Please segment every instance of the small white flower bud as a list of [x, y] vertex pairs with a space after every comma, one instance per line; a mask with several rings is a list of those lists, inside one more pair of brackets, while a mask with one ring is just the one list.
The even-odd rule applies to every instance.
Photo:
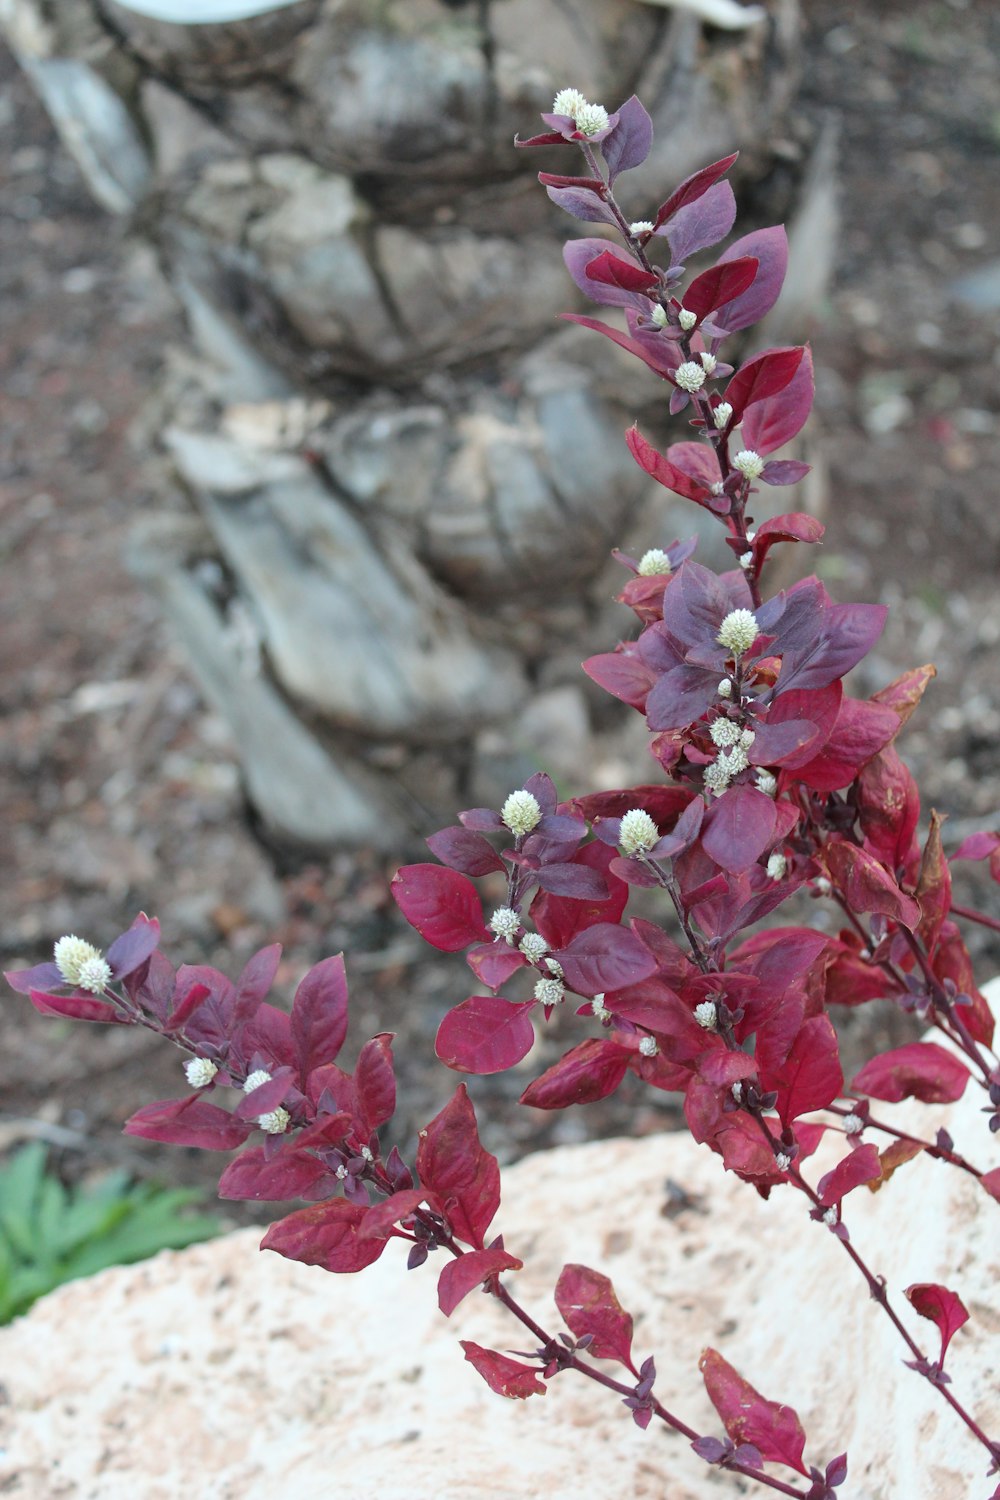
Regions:
[[552, 976], [557, 979], [562, 980], [564, 976], [564, 972], [560, 963], [553, 958], [549, 957], [544, 960], [545, 967]]
[[526, 836], [537, 826], [542, 816], [540, 805], [534, 795], [524, 789], [514, 791], [507, 797], [501, 810], [501, 819], [505, 826], [516, 836]]
[[336, 1167], [334, 1175], [341, 1181], [345, 1180], [349, 1175], [347, 1167], [343, 1164], [341, 1164]]
[[719, 696], [725, 699], [731, 698], [733, 690], [733, 684], [730, 678], [725, 678], [720, 681], [717, 688], [717, 692]]
[[74, 935], [68, 935], [59, 939], [54, 946], [53, 957], [63, 979], [69, 985], [79, 985], [81, 967], [89, 961], [101, 958], [100, 950]]
[[756, 737], [756, 732], [749, 728], [744, 728], [740, 731], [739, 742], [744, 749], [749, 750], [755, 741]]
[[607, 126], [609, 118], [607, 110], [603, 105], [585, 103], [575, 110], [573, 117], [578, 130], [585, 136], [593, 136], [597, 134]]
[[825, 1211], [823, 1215], [823, 1222], [829, 1227], [834, 1227], [837, 1222], [837, 1210], [835, 1205], [831, 1205]]
[[500, 907], [495, 910], [490, 919], [489, 926], [496, 936], [503, 939], [512, 944], [520, 927], [520, 917], [516, 911], [508, 907]]
[[672, 569], [668, 554], [661, 549], [654, 548], [647, 551], [640, 560], [637, 573], [641, 576], [654, 576], [670, 574]]
[[843, 1127], [847, 1135], [852, 1136], [861, 1133], [865, 1127], [865, 1122], [863, 1118], [855, 1113], [851, 1112], [843, 1117]]
[[218, 1072], [218, 1066], [208, 1058], [195, 1057], [184, 1063], [184, 1070], [189, 1084], [195, 1088], [202, 1088], [207, 1086]]
[[743, 1094], [743, 1087], [742, 1082], [738, 1081], [731, 1086], [731, 1094], [734, 1100], [738, 1103], [742, 1102]]
[[667, 326], [669, 319], [666, 309], [662, 306], [658, 304], [654, 306], [651, 315], [651, 321], [656, 327], [661, 329]]
[[647, 1057], [652, 1057], [657, 1055], [659, 1051], [658, 1045], [655, 1039], [651, 1036], [643, 1036], [639, 1044], [639, 1051], [642, 1056]]
[[575, 119], [578, 110], [586, 106], [588, 101], [579, 90], [572, 88], [561, 89], [556, 95], [552, 107], [552, 113], [568, 116]]
[[724, 484], [720, 481], [716, 481], [711, 485], [710, 490], [713, 497], [721, 497], [724, 492]]
[[282, 1106], [278, 1106], [273, 1110], [258, 1117], [258, 1125], [266, 1134], [280, 1134], [285, 1132], [290, 1121], [290, 1113]]
[[831, 882], [826, 877], [820, 876], [813, 883], [815, 891], [822, 896], [830, 896], [832, 889]]
[[698, 320], [696, 313], [683, 307], [678, 311], [678, 321], [681, 329], [687, 332], [691, 331], [695, 326]]
[[612, 1018], [612, 1012], [604, 1006], [604, 1002], [605, 996], [603, 992], [593, 997], [591, 1004], [591, 1008], [595, 1018], [602, 1022], [609, 1022]]
[[775, 1164], [779, 1171], [786, 1172], [791, 1164], [791, 1159], [785, 1152], [778, 1152], [775, 1157]]
[[744, 571], [748, 571], [751, 567], [753, 563], [753, 550], [749, 550], [739, 556], [739, 565]]
[[704, 384], [707, 375], [702, 365], [693, 361], [685, 361], [674, 372], [674, 382], [681, 389], [690, 393], [694, 393], [700, 390]]
[[564, 996], [564, 987], [561, 981], [555, 978], [542, 978], [537, 981], [534, 988], [534, 998], [547, 1007], [562, 1003]]
[[371, 1164], [374, 1159], [373, 1154], [370, 1148], [366, 1146], [362, 1146], [359, 1153], [365, 1161], [366, 1163]]
[[519, 944], [520, 952], [532, 963], [537, 963], [548, 951], [548, 944], [539, 933], [526, 933], [522, 938]]
[[77, 982], [78, 987], [94, 994], [102, 994], [112, 977], [111, 967], [104, 958], [98, 955], [87, 959], [80, 964]]
[[718, 747], [730, 747], [738, 743], [741, 737], [740, 727], [729, 719], [720, 716], [710, 724], [709, 734], [714, 744]]
[[755, 779], [757, 788], [766, 795], [771, 797], [775, 796], [777, 787], [777, 781], [773, 774], [763, 770], [758, 771]]
[[658, 841], [660, 836], [657, 826], [651, 816], [644, 809], [632, 809], [622, 817], [619, 836], [619, 846], [626, 856], [635, 856], [648, 853]]
[[718, 1019], [717, 1007], [713, 1001], [707, 999], [696, 1006], [694, 1012], [694, 1017], [699, 1026], [707, 1030], [716, 1030]]
[[738, 609], [727, 614], [721, 623], [720, 629], [716, 638], [719, 644], [725, 647], [735, 658], [739, 658], [751, 647], [759, 632], [757, 622], [753, 613], [746, 609]]
[[715, 427], [720, 430], [725, 428], [733, 414], [733, 409], [730, 403], [723, 402], [713, 408], [713, 419]]
[[748, 530], [746, 534], [746, 538], [748, 542], [753, 542], [757, 534], [755, 530]]
[[748, 479], [752, 480], [760, 476], [764, 466], [764, 460], [759, 454], [752, 450], [742, 450], [733, 457], [732, 464], [738, 470]]
[[258, 1069], [248, 1075], [242, 1087], [244, 1094], [248, 1095], [254, 1092], [258, 1088], [270, 1080], [272, 1075], [266, 1069]]
[[787, 861], [785, 855], [777, 851], [770, 855], [767, 864], [767, 873], [772, 881], [778, 881], [784, 878], [787, 870]]
[[700, 361], [707, 376], [711, 376], [715, 371], [718, 361], [715, 355], [706, 351], [702, 351], [699, 356]]
[[653, 221], [642, 220], [631, 223], [629, 227], [630, 234], [634, 237], [651, 233], [655, 227]]

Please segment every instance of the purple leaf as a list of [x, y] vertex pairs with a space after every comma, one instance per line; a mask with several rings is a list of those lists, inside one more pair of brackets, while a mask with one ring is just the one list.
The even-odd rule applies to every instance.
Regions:
[[[603, 305], [636, 308], [649, 308], [649, 298], [641, 294], [657, 281], [636, 262], [610, 252], [606, 241], [594, 237], [569, 241], [563, 248], [563, 257], [568, 271], [579, 289], [592, 300]], [[638, 285], [629, 284], [634, 278]]]
[[620, 347], [637, 357], [657, 374], [666, 379], [670, 377], [682, 360], [675, 342], [659, 338], [654, 342], [647, 343], [623, 333], [595, 319], [577, 314], [560, 314], [562, 318], [602, 334]]
[[[804, 425], [811, 411], [815, 390], [811, 351], [806, 345], [799, 365], [793, 376], [780, 392], [748, 405], [742, 421], [742, 434], [745, 445], [763, 456], [775, 451], [796, 436]], [[791, 483], [803, 476], [797, 473], [795, 478], [768, 479], [769, 483]]]
[[537, 874], [538, 885], [550, 894], [578, 900], [606, 901], [609, 893], [606, 880], [599, 871], [578, 863], [553, 863], [542, 867]]
[[159, 922], [140, 913], [128, 930], [116, 939], [109, 948], [106, 957], [114, 978], [119, 979], [134, 972], [149, 958], [159, 942], [160, 930]]
[[703, 827], [702, 846], [717, 865], [733, 874], [738, 874], [754, 865], [773, 838], [776, 817], [774, 800], [751, 785], [736, 785], [724, 792], [707, 811]]
[[441, 830], [425, 840], [429, 848], [443, 864], [466, 875], [478, 877], [497, 871], [504, 871], [505, 865], [483, 834], [461, 826], [455, 826]]
[[713, 321], [729, 333], [740, 331], [760, 321], [776, 302], [786, 274], [788, 261], [788, 239], [782, 225], [751, 232], [730, 245], [719, 260], [725, 262], [748, 256], [754, 256], [760, 264], [757, 276], [750, 288], [731, 302], [716, 309]]
[[77, 991], [69, 995], [55, 995], [32, 989], [29, 993], [30, 1002], [40, 1014], [106, 1024], [127, 1024], [122, 1014], [114, 1005], [95, 996]]
[[652, 145], [653, 137], [653, 125], [649, 114], [636, 96], [632, 95], [618, 110], [618, 123], [610, 134], [601, 142], [601, 151], [608, 169], [608, 179], [611, 186], [620, 173], [633, 169], [646, 160]]
[[229, 1151], [243, 1144], [252, 1130], [251, 1125], [197, 1095], [184, 1098], [158, 1102], [142, 1107], [125, 1122], [124, 1133], [146, 1139], [205, 1149]]
[[[618, 221], [600, 193], [594, 189], [583, 185], [562, 185], [545, 183], [546, 191], [552, 202], [578, 220], [589, 222], [602, 222], [618, 229]], [[548, 174], [539, 174], [540, 180]]]
[[[799, 482], [811, 471], [811, 465], [797, 460], [776, 460], [766, 463], [759, 477], [763, 483], [778, 487], [789, 486]], [[794, 538], [799, 541], [804, 538]]]
[[736, 204], [732, 188], [728, 181], [721, 181], [709, 188], [700, 198], [677, 211], [666, 228], [656, 232], [668, 239], [674, 263], [682, 263], [699, 250], [715, 245], [729, 233], [735, 220]]
[[643, 942], [628, 929], [608, 923], [598, 923], [575, 936], [566, 948], [560, 950], [554, 955], [562, 966], [567, 985], [577, 993], [588, 997], [622, 988], [651, 976], [657, 969], [656, 959]]
[[233, 1024], [237, 1025], [248, 1021], [267, 997], [275, 978], [282, 951], [281, 944], [274, 944], [260, 950], [252, 956], [244, 968], [237, 982], [233, 1005]]
[[365, 1131], [370, 1135], [393, 1116], [396, 1100], [396, 1087], [391, 1048], [392, 1036], [387, 1033], [380, 1033], [365, 1043], [360, 1052], [354, 1073], [354, 1081], [357, 1100]]
[[221, 1199], [252, 1201], [285, 1201], [310, 1195], [322, 1184], [334, 1185], [336, 1180], [329, 1168], [309, 1152], [282, 1154], [269, 1160], [263, 1146], [246, 1149], [226, 1167], [219, 1181], [218, 1194]]

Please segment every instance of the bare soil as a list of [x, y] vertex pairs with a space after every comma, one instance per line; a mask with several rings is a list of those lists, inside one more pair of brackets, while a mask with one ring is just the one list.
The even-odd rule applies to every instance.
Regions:
[[[401, 1144], [442, 1104], [456, 1082], [432, 1058], [437, 1019], [465, 993], [462, 961], [433, 958], [398, 917], [387, 895], [391, 866], [364, 852], [294, 867], [260, 845], [241, 796], [235, 753], [224, 726], [204, 708], [154, 606], [127, 573], [122, 554], [135, 511], [155, 503], [142, 475], [142, 413], [164, 346], [179, 330], [148, 255], [94, 204], [23, 76], [7, 55], [0, 58], [0, 118], [15, 146], [0, 164], [0, 372], [6, 396], [0, 450], [0, 555], [4, 565], [0, 702], [6, 721], [0, 764], [5, 853], [0, 908], [4, 967], [36, 962], [65, 931], [105, 944], [141, 907], [157, 911], [174, 961], [211, 962], [233, 974], [257, 945], [284, 943], [283, 994], [318, 956], [346, 948], [353, 977], [355, 1045], [377, 1029], [398, 1032]], [[903, 745], [931, 806], [949, 815], [951, 840], [979, 826], [1000, 827], [1000, 514], [994, 477], [1000, 465], [1000, 13], [990, 0], [922, 0], [865, 7], [810, 0], [805, 78], [797, 110], [813, 123], [830, 116], [838, 122], [842, 225], [832, 292], [814, 327], [819, 419], [830, 476], [829, 530], [819, 566], [835, 594], [891, 603], [888, 633], [854, 685], [862, 693], [927, 659], [940, 671]], [[123, 1158], [139, 1173], [212, 1186], [216, 1160], [123, 1140], [119, 1123], [140, 1103], [179, 1092], [180, 1058], [148, 1035], [44, 1021], [10, 997], [0, 1002], [0, 1148], [38, 1131], [59, 1138], [62, 1167], [73, 1176]], [[515, 1106], [526, 1076], [473, 1080], [489, 1145], [507, 1159], [534, 1147], [616, 1132], [645, 1133], [675, 1119], [669, 1099], [623, 1090], [612, 1101], [552, 1118]], [[997, 912], [996, 888], [967, 866], [959, 898]], [[996, 933], [969, 932], [984, 978], [1000, 969]], [[866, 1038], [897, 1036], [898, 1018], [869, 1014]], [[557, 1034], [530, 1060], [529, 1077], [560, 1048]], [[772, 188], [781, 191], [780, 142]]]

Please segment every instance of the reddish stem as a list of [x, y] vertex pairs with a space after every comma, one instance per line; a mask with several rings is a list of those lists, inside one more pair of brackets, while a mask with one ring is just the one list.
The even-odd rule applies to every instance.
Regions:
[[952, 902], [950, 906], [950, 913], [991, 929], [1000, 932], [1000, 921], [974, 909]]

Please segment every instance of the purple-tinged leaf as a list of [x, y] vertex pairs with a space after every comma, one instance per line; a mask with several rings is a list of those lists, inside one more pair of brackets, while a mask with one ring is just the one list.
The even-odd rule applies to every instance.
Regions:
[[530, 914], [540, 934], [553, 950], [565, 947], [577, 933], [600, 923], [618, 923], [627, 903], [628, 894], [624, 884], [609, 872], [616, 851], [601, 843], [588, 843], [578, 850], [573, 861], [574, 868], [588, 869], [599, 876], [604, 884], [603, 895], [591, 898], [566, 897], [539, 890], [532, 901]]
[[623, 349], [637, 357], [658, 375], [669, 380], [682, 360], [677, 345], [672, 341], [659, 338], [654, 342], [646, 342], [623, 333], [595, 319], [581, 315], [568, 313], [559, 315], [563, 320], [572, 322], [602, 334]]
[[522, 149], [536, 147], [545, 147], [555, 145], [567, 145], [572, 144], [561, 131], [551, 131], [528, 138], [523, 139], [515, 135], [514, 144], [515, 148]]
[[484, 1247], [485, 1235], [498, 1209], [500, 1200], [500, 1179], [497, 1161], [480, 1143], [474, 1110], [463, 1083], [442, 1111], [421, 1132], [415, 1168], [422, 1185], [436, 1194], [443, 1204], [445, 1214], [456, 1238], [478, 1250]]
[[371, 1134], [392, 1117], [396, 1102], [396, 1087], [392, 1054], [392, 1034], [381, 1032], [364, 1044], [360, 1052], [354, 1073], [354, 1081], [358, 1107], [367, 1133]]
[[278, 1070], [276, 1074], [242, 1097], [236, 1106], [234, 1113], [237, 1118], [256, 1123], [259, 1117], [270, 1113], [281, 1106], [294, 1084], [294, 1077], [291, 1068], [283, 1067]]
[[261, 1242], [261, 1249], [272, 1250], [288, 1259], [308, 1265], [317, 1265], [328, 1271], [349, 1274], [362, 1270], [380, 1257], [388, 1239], [363, 1238], [359, 1231], [369, 1210], [366, 1206], [341, 1199], [332, 1199], [297, 1211], [271, 1226]]
[[260, 950], [251, 957], [240, 975], [236, 985], [233, 1010], [233, 1024], [242, 1024], [251, 1018], [259, 1006], [265, 1001], [274, 981], [282, 953], [281, 944], [274, 944]]
[[522, 1094], [519, 1102], [535, 1108], [550, 1110], [562, 1109], [574, 1104], [590, 1103], [606, 1097], [617, 1089], [629, 1068], [632, 1053], [614, 1042], [594, 1038], [577, 1045], [529, 1085]]
[[522, 953], [505, 942], [498, 942], [481, 945], [470, 950], [466, 956], [467, 964], [479, 980], [489, 989], [495, 991], [528, 962]]
[[751, 1077], [757, 1072], [757, 1065], [754, 1058], [739, 1050], [727, 1051], [719, 1040], [716, 1046], [702, 1053], [697, 1060], [695, 1071], [704, 1082], [715, 1088], [728, 1089], [735, 1083]]
[[619, 174], [637, 167], [646, 159], [652, 146], [653, 126], [650, 116], [636, 95], [632, 95], [618, 110], [618, 122], [613, 131], [601, 142], [601, 151], [608, 169], [608, 184], [612, 185]]
[[891, 741], [899, 729], [899, 719], [894, 711], [880, 704], [844, 697], [834, 726], [825, 744], [815, 757], [798, 766], [796, 778], [817, 791], [828, 792], [850, 786], [860, 769]]
[[454, 952], [489, 939], [483, 916], [482, 905], [476, 889], [467, 878], [456, 871], [429, 864], [417, 864], [400, 867], [392, 882], [392, 894], [407, 920], [433, 946], [442, 951]]
[[226, 1167], [219, 1181], [218, 1194], [221, 1199], [249, 1201], [284, 1201], [317, 1195], [315, 1190], [324, 1186], [332, 1188], [337, 1180], [329, 1168], [315, 1156], [308, 1152], [283, 1153], [268, 1160], [263, 1146], [247, 1148]]
[[342, 954], [322, 960], [307, 973], [298, 986], [294, 997], [290, 1020], [290, 1028], [295, 1057], [302, 1081], [317, 1067], [335, 1061], [346, 1038], [348, 1022], [348, 994], [344, 960]]
[[538, 885], [550, 894], [577, 900], [603, 902], [607, 900], [609, 893], [607, 881], [599, 871], [579, 863], [553, 863], [542, 867], [537, 874]]
[[641, 711], [644, 706], [647, 696], [656, 679], [655, 675], [632, 650], [598, 654], [589, 658], [583, 664], [584, 672], [610, 695]]
[[718, 798], [706, 813], [703, 827], [702, 846], [719, 867], [737, 875], [756, 863], [773, 838], [776, 817], [774, 800], [753, 786], [743, 784], [731, 787]]
[[587, 1350], [588, 1356], [616, 1361], [635, 1373], [631, 1355], [633, 1317], [622, 1308], [609, 1277], [580, 1264], [566, 1264], [560, 1273], [554, 1293], [556, 1305], [568, 1329], [578, 1339], [590, 1336], [591, 1340]]
[[503, 861], [483, 834], [458, 825], [441, 830], [425, 840], [429, 848], [443, 864], [468, 876], [480, 877], [490, 873], [505, 870]]
[[787, 237], [783, 226], [774, 226], [750, 233], [731, 244], [719, 259], [724, 262], [752, 255], [759, 261], [759, 268], [756, 278], [749, 289], [731, 302], [717, 309], [713, 321], [729, 333], [740, 331], [760, 321], [776, 302], [786, 274], [788, 261], [788, 246]]
[[709, 188], [700, 198], [677, 211], [666, 228], [656, 232], [667, 237], [674, 263], [684, 262], [697, 251], [715, 245], [730, 232], [736, 217], [736, 203], [732, 188], [728, 181], [721, 181]]
[[702, 197], [729, 169], [737, 159], [738, 153], [733, 154], [707, 166], [692, 174], [679, 185], [660, 206], [655, 219], [655, 228], [658, 229], [667, 224], [678, 211]]
[[986, 1173], [984, 1173], [980, 1180], [980, 1186], [989, 1193], [991, 1197], [1000, 1203], [1000, 1166]]
[[189, 987], [183, 997], [172, 1010], [166, 1023], [167, 1031], [181, 1031], [185, 1025], [211, 993], [208, 987], [203, 984], [197, 983]]
[[[757, 530], [753, 546], [755, 557], [762, 559], [772, 545], [780, 541], [789, 541], [809, 543], [819, 543], [826, 529], [817, 518], [805, 513], [797, 512], [784, 514], [766, 519]], [[766, 467], [779, 467], [775, 464]]]
[[720, 263], [694, 278], [684, 293], [683, 304], [687, 310], [696, 314], [699, 321], [711, 313], [718, 307], [739, 295], [751, 285], [757, 273], [759, 263], [752, 256]]
[[534, 1042], [534, 1030], [530, 1017], [536, 1001], [513, 1003], [499, 995], [470, 997], [447, 1013], [439, 1027], [435, 1044], [436, 1056], [447, 1066], [456, 1070], [478, 1074], [489, 1074], [504, 1071], [516, 1065], [527, 1054]]
[[731, 379], [725, 390], [724, 400], [733, 407], [733, 424], [741, 421], [744, 413], [750, 406], [779, 394], [790, 384], [800, 366], [806, 352], [804, 346], [779, 348], [767, 350], [747, 361]]
[[115, 979], [120, 979], [132, 973], [148, 960], [158, 945], [160, 933], [159, 922], [140, 913], [127, 931], [117, 938], [110, 946], [105, 956]]
[[598, 923], [575, 936], [567, 946], [554, 955], [562, 966], [567, 986], [579, 994], [588, 997], [617, 990], [649, 977], [656, 971], [656, 959], [642, 941], [629, 929], [609, 923]]
[[672, 492], [702, 505], [712, 498], [711, 485], [691, 476], [660, 453], [640, 433], [634, 425], [626, 432], [626, 443], [634, 458], [641, 468], [659, 483]]
[[[772, 486], [783, 487], [798, 483], [812, 470], [810, 465], [798, 460], [774, 460], [766, 463], [759, 477], [762, 482]], [[804, 540], [796, 536], [795, 540]], [[810, 541], [818, 538], [809, 538]]]
[[714, 1349], [706, 1348], [698, 1364], [709, 1396], [733, 1442], [753, 1444], [765, 1461], [782, 1463], [805, 1475], [807, 1471], [803, 1462], [805, 1436], [799, 1417], [791, 1406], [767, 1400]]
[[523, 1262], [498, 1246], [466, 1253], [448, 1262], [441, 1271], [438, 1281], [438, 1304], [441, 1312], [448, 1317], [468, 1294], [482, 1286], [484, 1282], [506, 1270], [517, 1270], [522, 1268]]
[[817, 1186], [817, 1192], [822, 1204], [827, 1207], [837, 1205], [852, 1191], [864, 1184], [880, 1179], [883, 1173], [877, 1146], [867, 1143], [853, 1149], [829, 1172], [822, 1177]]
[[[569, 185], [545, 184], [547, 194], [553, 203], [575, 218], [587, 222], [600, 222], [618, 228], [617, 219], [601, 194], [593, 188], [583, 185]], [[539, 174], [540, 179], [549, 174]]]
[[992, 832], [980, 831], [967, 836], [950, 857], [952, 861], [959, 860], [981, 861], [989, 858], [1000, 849], [1000, 834]]
[[476, 808], [463, 811], [459, 813], [459, 819], [462, 826], [475, 831], [490, 832], [507, 832], [499, 813], [493, 809], [481, 808]]
[[847, 842], [835, 842], [827, 846], [826, 861], [830, 876], [845, 898], [850, 909], [857, 914], [872, 913], [883, 915], [913, 931], [917, 929], [921, 915], [919, 903], [900, 889], [887, 870], [865, 851]]
[[539, 1380], [537, 1370], [507, 1356], [485, 1348], [469, 1340], [460, 1340], [466, 1359], [470, 1362], [494, 1392], [511, 1399], [524, 1399], [535, 1394], [546, 1394], [547, 1387]]
[[648, 290], [658, 285], [657, 278], [642, 268], [637, 262], [611, 252], [605, 240], [594, 238], [571, 240], [564, 246], [563, 255], [567, 270], [579, 289], [592, 300], [605, 305], [649, 310]]
[[196, 1094], [185, 1098], [161, 1101], [143, 1107], [126, 1120], [124, 1134], [177, 1145], [198, 1147], [204, 1149], [230, 1151], [243, 1144], [254, 1127]]
[[127, 1019], [115, 1006], [90, 994], [86, 994], [76, 991], [68, 995], [54, 995], [31, 988], [29, 995], [30, 1003], [40, 1014], [103, 1024], [128, 1024]]
[[851, 1082], [852, 1091], [895, 1103], [907, 1098], [916, 1098], [925, 1103], [951, 1103], [962, 1097], [971, 1075], [965, 1063], [952, 1053], [932, 1042], [916, 1042], [882, 1053], [865, 1064]]
[[888, 610], [886, 606], [861, 604], [828, 605], [822, 613], [822, 628], [818, 636], [814, 631], [806, 645], [786, 650], [782, 668], [781, 681], [782, 689], [822, 687], [843, 676], [866, 655], [883, 631]]
[[[780, 392], [747, 404], [742, 423], [742, 436], [746, 447], [764, 456], [783, 446], [799, 433], [809, 416], [815, 392], [811, 350], [806, 345], [799, 365], [791, 379]], [[766, 482], [774, 484], [794, 483], [808, 471], [808, 466], [786, 461], [785, 470], [791, 477], [781, 477], [782, 465], [767, 465], [779, 477], [767, 477]]]
[[13, 990], [28, 996], [33, 989], [46, 991], [66, 985], [66, 981], [59, 967], [52, 960], [23, 970], [5, 971], [4, 978]]

